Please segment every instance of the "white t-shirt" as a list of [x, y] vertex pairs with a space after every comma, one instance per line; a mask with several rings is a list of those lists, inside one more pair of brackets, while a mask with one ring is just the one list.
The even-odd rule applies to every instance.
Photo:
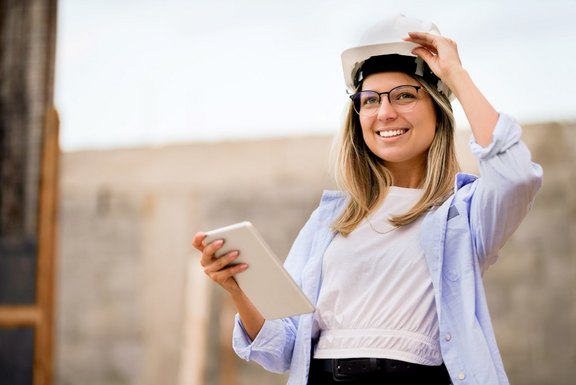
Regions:
[[387, 358], [427, 365], [440, 365], [442, 361], [439, 343], [439, 329], [432, 284], [420, 240], [421, 218], [409, 225], [395, 228], [386, 220], [391, 216], [407, 212], [421, 196], [423, 190], [391, 187], [382, 205], [368, 219], [361, 222], [355, 230], [346, 237], [337, 235], [328, 247], [324, 256], [322, 271], [322, 285], [319, 295], [315, 319], [321, 332], [314, 354], [314, 358], [355, 358], [360, 357]]

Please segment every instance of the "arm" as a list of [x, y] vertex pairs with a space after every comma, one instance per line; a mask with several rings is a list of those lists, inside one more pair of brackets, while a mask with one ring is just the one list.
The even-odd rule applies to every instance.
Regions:
[[[295, 349], [298, 349], [297, 335], [306, 335], [307, 331], [299, 330], [303, 317], [310, 318], [310, 314], [273, 320], [266, 320], [256, 339], [252, 341], [248, 339], [242, 323], [237, 321], [234, 329], [233, 346], [236, 353], [243, 359], [256, 362], [268, 370], [275, 372], [283, 372], [289, 369], [292, 364], [294, 354], [301, 354], [302, 350], [300, 345], [299, 353], [295, 353]], [[311, 256], [312, 247], [315, 243], [316, 236], [318, 231], [319, 209], [317, 209], [300, 231], [285, 261], [284, 266], [295, 281], [306, 292], [310, 284], [303, 282], [303, 276]]]
[[233, 346], [238, 355], [245, 360], [255, 360], [268, 370], [275, 372], [282, 372], [287, 369], [289, 360], [278, 359], [278, 355], [283, 358], [292, 354], [281, 354], [286, 350], [291, 351], [293, 344], [287, 343], [288, 336], [295, 334], [291, 330], [290, 325], [284, 320], [266, 320], [255, 307], [238, 285], [234, 277], [250, 267], [246, 264], [232, 264], [239, 256], [238, 251], [232, 251], [218, 258], [213, 256], [223, 245], [223, 240], [217, 240], [207, 245], [204, 244], [206, 233], [200, 232], [193, 237], [192, 245], [202, 253], [200, 261], [206, 275], [225, 290], [230, 296], [238, 312], [234, 329]]
[[240, 288], [233, 277], [238, 274], [244, 271], [248, 268], [248, 264], [229, 265], [240, 256], [237, 251], [233, 251], [219, 258], [213, 257], [217, 250], [223, 247], [222, 239], [213, 242], [208, 245], [204, 245], [205, 234], [201, 232], [195, 235], [192, 242], [193, 246], [202, 253], [200, 262], [204, 270], [205, 274], [227, 291], [231, 298], [238, 312], [245, 330], [251, 340], [254, 340], [265, 322], [264, 318]]
[[472, 140], [471, 149], [478, 159], [481, 177], [477, 183], [476, 190], [471, 198], [470, 221], [473, 237], [473, 243], [476, 254], [482, 266], [486, 267], [495, 262], [498, 251], [518, 227], [531, 208], [536, 194], [542, 184], [542, 168], [537, 164], [532, 162], [530, 152], [526, 145], [521, 141], [521, 128], [515, 120], [505, 114], [500, 114], [493, 136], [493, 142], [484, 148]]
[[441, 36], [425, 33], [415, 32], [410, 34], [406, 40], [421, 45], [421, 47], [415, 48], [412, 52], [424, 60], [430, 68], [452, 91], [461, 104], [466, 115], [477, 143], [484, 148], [492, 142], [492, 134], [498, 118], [498, 113], [475, 85], [468, 73], [463, 67], [460, 60], [455, 42]]
[[542, 183], [542, 170], [540, 166], [532, 162], [529, 150], [521, 140], [521, 129], [513, 119], [497, 112], [474, 84], [466, 70], [462, 67], [455, 42], [440, 36], [424, 33], [410, 33], [406, 40], [421, 45], [412, 52], [421, 57], [435, 74], [449, 87], [460, 102], [469, 122], [475, 140], [472, 144], [472, 150], [479, 160], [481, 178], [478, 182], [476, 190], [471, 198], [470, 220], [473, 236], [473, 242], [477, 257], [483, 268], [493, 262], [499, 250], [519, 225], [532, 205], [535, 195]]

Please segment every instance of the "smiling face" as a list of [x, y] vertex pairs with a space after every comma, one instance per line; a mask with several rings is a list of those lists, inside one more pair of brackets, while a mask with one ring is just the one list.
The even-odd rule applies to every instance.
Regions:
[[[389, 102], [387, 97], [383, 95], [381, 105], [378, 113], [372, 116], [359, 116], [363, 137], [368, 148], [378, 157], [383, 160], [385, 165], [392, 173], [397, 184], [407, 187], [416, 187], [419, 183], [426, 164], [427, 153], [435, 134], [436, 126], [436, 114], [432, 99], [428, 93], [421, 88], [418, 92], [420, 99], [412, 110], [405, 112], [397, 112]], [[420, 85], [415, 79], [405, 73], [397, 72], [384, 72], [370, 75], [363, 80], [362, 91], [369, 90], [379, 92], [385, 92], [401, 85]]]

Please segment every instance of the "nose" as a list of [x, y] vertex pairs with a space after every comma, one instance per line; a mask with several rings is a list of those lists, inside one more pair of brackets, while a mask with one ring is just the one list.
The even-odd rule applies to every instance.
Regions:
[[388, 99], [383, 97], [380, 104], [377, 115], [379, 120], [388, 120], [395, 119], [397, 116], [397, 112]]

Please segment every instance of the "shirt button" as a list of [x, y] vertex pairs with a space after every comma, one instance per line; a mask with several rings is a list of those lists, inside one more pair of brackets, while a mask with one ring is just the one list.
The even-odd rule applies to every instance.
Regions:
[[453, 338], [452, 337], [450, 333], [447, 333], [444, 338], [445, 338], [446, 341], [449, 341]]
[[466, 376], [465, 375], [463, 372], [460, 372], [457, 376], [458, 379], [460, 380], [464, 380]]

